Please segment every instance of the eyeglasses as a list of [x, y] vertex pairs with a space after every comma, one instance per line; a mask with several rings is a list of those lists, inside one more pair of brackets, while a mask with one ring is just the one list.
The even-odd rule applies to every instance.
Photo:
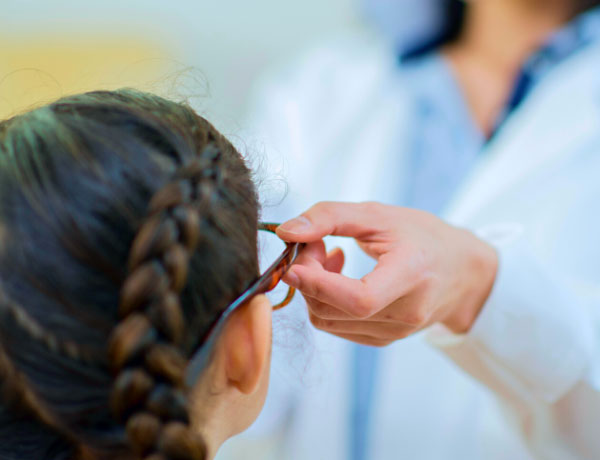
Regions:
[[[222, 312], [199, 348], [192, 357], [188, 365], [186, 373], [186, 383], [190, 388], [197, 381], [198, 377], [206, 365], [216, 339], [220, 334], [227, 320], [233, 312], [256, 296], [267, 293], [275, 288], [296, 259], [300, 251], [305, 245], [304, 243], [286, 243], [286, 248], [281, 254], [265, 271], [261, 276], [257, 279], [235, 300]], [[295, 293], [295, 289], [290, 287], [283, 301], [274, 305], [272, 310], [279, 310], [290, 303]], [[258, 230], [275, 234], [277, 227], [281, 224], [271, 223], [259, 223]]]

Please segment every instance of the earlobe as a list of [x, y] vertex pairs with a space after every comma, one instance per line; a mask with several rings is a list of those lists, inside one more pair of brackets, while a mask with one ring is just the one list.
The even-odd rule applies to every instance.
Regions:
[[254, 393], [258, 388], [264, 374], [270, 363], [271, 335], [271, 318], [272, 310], [268, 299], [264, 296], [257, 296], [233, 314], [223, 332], [223, 349], [225, 361], [225, 370], [228, 385], [232, 386], [242, 393], [247, 394]]

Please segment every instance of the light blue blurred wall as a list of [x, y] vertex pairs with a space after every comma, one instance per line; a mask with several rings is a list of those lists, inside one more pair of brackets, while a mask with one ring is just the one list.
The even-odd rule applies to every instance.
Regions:
[[226, 131], [236, 132], [246, 107], [249, 90], [253, 82], [262, 71], [276, 63], [286, 59], [322, 40], [361, 27], [358, 18], [357, 0], [305, 0], [301, 1], [277, 0], [154, 0], [137, 1], [117, 0], [88, 1], [60, 0], [2, 0], [0, 27], [4, 35], [10, 35], [15, 41], [22, 37], [57, 35], [136, 35], [152, 37], [171, 49], [175, 67], [184, 68], [190, 66], [194, 68], [193, 76], [202, 75], [201, 81], [183, 77], [180, 90], [183, 95], [196, 93], [209, 94], [206, 98], [196, 98], [193, 103]]

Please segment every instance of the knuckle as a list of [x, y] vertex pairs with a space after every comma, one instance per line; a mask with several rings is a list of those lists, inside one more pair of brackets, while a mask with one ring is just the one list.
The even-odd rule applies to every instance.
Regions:
[[379, 315], [381, 321], [391, 323], [395, 323], [402, 322], [402, 316], [404, 312], [402, 306], [403, 305], [392, 305], [394, 306], [389, 306], [382, 310]]
[[383, 206], [382, 204], [374, 201], [367, 201], [360, 203], [360, 207], [361, 206], [363, 211], [367, 214], [374, 215], [378, 215], [382, 212]]
[[372, 316], [377, 310], [377, 304], [376, 297], [372, 291], [369, 287], [365, 286], [361, 291], [357, 293], [354, 299], [354, 312], [353, 316], [359, 319], [366, 319]]
[[313, 314], [309, 314], [309, 318], [314, 327], [321, 330], [325, 328], [325, 321]]
[[382, 320], [389, 323], [403, 323], [403, 317], [401, 313], [388, 313], [382, 316]]
[[415, 309], [410, 309], [405, 312], [402, 318], [402, 322], [411, 326], [415, 327], [419, 327], [423, 325], [427, 322], [429, 316], [426, 311], [422, 308], [413, 308]]
[[417, 266], [417, 270], [415, 270], [413, 283], [416, 288], [422, 292], [426, 293], [430, 291], [435, 284], [435, 280], [431, 273], [429, 261], [427, 259], [427, 255], [421, 254], [417, 257], [415, 257]]
[[406, 262], [411, 267], [410, 271], [406, 273], [406, 281], [413, 289], [417, 287], [424, 288], [427, 284], [431, 282], [431, 275], [430, 264], [428, 259], [428, 255], [424, 249], [406, 245], [403, 250], [403, 256]]
[[374, 303], [371, 297], [367, 295], [360, 295], [354, 303], [354, 307], [353, 311], [352, 316], [358, 319], [366, 319], [373, 315]]
[[316, 212], [319, 213], [324, 211], [328, 209], [332, 206], [333, 202], [329, 201], [321, 201], [316, 203], [316, 204], [312, 206], [311, 210]]

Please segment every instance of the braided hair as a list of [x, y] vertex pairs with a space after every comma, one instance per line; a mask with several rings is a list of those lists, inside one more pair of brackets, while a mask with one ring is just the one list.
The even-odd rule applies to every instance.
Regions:
[[218, 315], [258, 274], [256, 243], [258, 207], [255, 190], [244, 161], [228, 141], [189, 107], [131, 89], [71, 96], [0, 124], [0, 431], [0, 459], [73, 459], [85, 452], [95, 458], [161, 460], [204, 460], [207, 448], [197, 431], [192, 429], [183, 374], [189, 359]]

